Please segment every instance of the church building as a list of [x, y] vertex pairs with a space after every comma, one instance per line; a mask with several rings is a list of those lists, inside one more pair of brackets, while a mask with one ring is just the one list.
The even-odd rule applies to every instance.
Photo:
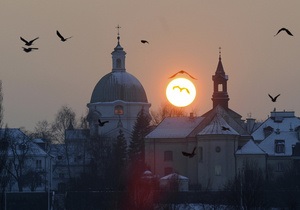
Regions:
[[[139, 112], [143, 109], [145, 113], [149, 114], [149, 109], [151, 105], [148, 101], [146, 93], [142, 85], [136, 77], [126, 71], [125, 63], [126, 53], [120, 43], [120, 36], [118, 32], [117, 45], [112, 53], [112, 71], [101, 78], [94, 88], [90, 101], [87, 105], [89, 111], [87, 120], [89, 124], [91, 136], [104, 136], [108, 138], [114, 138], [119, 134], [119, 130], [122, 130], [127, 140], [130, 138], [131, 133]], [[99, 125], [99, 119], [101, 122], [108, 121], [104, 126]]]
[[[207, 190], [217, 190], [221, 189], [227, 180], [234, 177], [238, 171], [235, 156], [235, 152], [251, 139], [251, 137], [244, 122], [239, 114], [229, 108], [228, 104], [229, 98], [227, 89], [228, 75], [226, 75], [222, 64], [221, 55], [219, 55], [219, 59], [216, 71], [212, 78], [213, 82], [212, 109], [201, 116], [197, 117], [192, 115], [188, 117], [170, 117], [166, 118], [151, 132], [145, 137], [145, 159], [151, 170], [155, 175], [162, 177], [171, 173], [176, 173], [189, 178], [190, 185], [194, 185]], [[182, 152], [191, 153], [194, 149], [194, 153], [190, 157], [184, 156]]]

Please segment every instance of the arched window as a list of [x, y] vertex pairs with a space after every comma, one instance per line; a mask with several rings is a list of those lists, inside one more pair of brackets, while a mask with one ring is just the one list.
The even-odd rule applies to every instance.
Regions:
[[118, 58], [116, 61], [116, 66], [117, 68], [121, 68], [121, 59]]
[[218, 84], [218, 92], [223, 92], [223, 84]]
[[119, 105], [116, 105], [114, 109], [114, 113], [117, 115], [123, 115], [124, 113], [123, 106]]

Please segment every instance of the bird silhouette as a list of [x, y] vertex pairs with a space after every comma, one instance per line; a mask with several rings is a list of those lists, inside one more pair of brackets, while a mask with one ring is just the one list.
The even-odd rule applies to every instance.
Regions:
[[225, 131], [230, 131], [230, 128], [223, 126], [222, 125], [222, 130]]
[[33, 48], [29, 47], [29, 48], [22, 47], [25, 52], [27, 53], [32, 51], [33, 50], [38, 50], [38, 48]]
[[98, 124], [101, 128], [102, 127], [107, 123], [110, 121], [103, 121], [102, 123], [100, 119], [98, 119]]
[[281, 32], [281, 31], [285, 31], [288, 35], [293, 36], [293, 35], [289, 30], [285, 28], [282, 28], [278, 30], [278, 32], [273, 36], [275, 36]]
[[277, 98], [281, 95], [279, 93], [277, 96], [273, 97], [269, 94], [267, 95], [271, 98], [272, 102], [276, 102]]
[[56, 33], [57, 35], [61, 40], [63, 42], [68, 41], [66, 40], [72, 38], [72, 36], [66, 38], [60, 34], [60, 33], [57, 29]]
[[32, 43], [40, 37], [38, 37], [32, 40], [28, 41], [21, 37], [19, 38], [24, 42], [25, 42], [26, 47], [27, 46], [30, 46], [34, 44]]
[[143, 44], [148, 43], [148, 44], [150, 43], [146, 40], [141, 40], [141, 41]]
[[196, 148], [195, 146], [192, 152], [193, 153], [190, 153], [182, 151], [182, 153], [185, 157], [186, 156], [190, 158], [194, 157], [196, 153], [195, 152]]
[[190, 90], [189, 92], [188, 88], [183, 87], [182, 89], [180, 86], [173, 86], [173, 91], [176, 87], [177, 88], [181, 91], [180, 92], [184, 91], [182, 90], [186, 90], [187, 93], [190, 94]]
[[168, 78], [174, 78], [177, 74], [182, 73], [180, 74], [184, 74], [184, 73], [190, 76], [191, 78], [196, 80], [196, 78], [195, 78], [185, 71], [183, 70], [180, 71]]

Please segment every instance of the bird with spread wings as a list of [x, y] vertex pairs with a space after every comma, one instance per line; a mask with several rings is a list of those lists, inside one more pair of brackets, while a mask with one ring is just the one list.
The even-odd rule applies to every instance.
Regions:
[[33, 42], [38, 39], [40, 38], [38, 37], [32, 40], [28, 41], [21, 37], [19, 38], [24, 42], [26, 46], [29, 46], [33, 45]]
[[196, 153], [195, 154], [196, 148], [195, 146], [192, 152], [193, 153], [190, 153], [182, 151], [182, 155], [183, 155], [190, 158], [194, 157]]
[[193, 79], [195, 79], [195, 80], [197, 79], [185, 71], [184, 70], [180, 70], [182, 71], [179, 71], [170, 77], [168, 78], [173, 78], [178, 74], [186, 74]]
[[278, 30], [278, 31], [274, 36], [278, 35], [280, 32], [285, 31], [288, 35], [293, 36], [293, 35], [289, 30], [285, 28], [282, 28]]
[[102, 127], [107, 123], [110, 121], [104, 121], [102, 122], [99, 118], [98, 120], [98, 124], [101, 128]]
[[279, 93], [278, 95], [274, 97], [269, 94], [267, 95], [271, 98], [272, 102], [276, 102], [277, 98], [281, 95]]
[[62, 42], [64, 42], [71, 38], [72, 38], [72, 36], [65, 38], [65, 37], [61, 35], [61, 34], [57, 29], [56, 33], [58, 37], [59, 37]]

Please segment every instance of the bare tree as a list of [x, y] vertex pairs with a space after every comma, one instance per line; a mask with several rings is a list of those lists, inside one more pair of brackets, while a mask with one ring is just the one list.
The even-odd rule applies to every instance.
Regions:
[[160, 108], [156, 111], [151, 111], [152, 119], [152, 120], [151, 124], [156, 125], [160, 123], [164, 118], [169, 117], [181, 116], [185, 116], [187, 115], [184, 110], [184, 109], [180, 107], [176, 107], [171, 104], [167, 102], [167, 103], [162, 104]]
[[9, 162], [6, 169], [7, 169], [8, 173], [12, 176], [17, 183], [19, 191], [22, 192], [23, 190], [24, 184], [23, 180], [26, 173], [29, 168], [28, 164], [27, 166], [27, 161], [29, 158], [30, 142], [29, 138], [25, 135], [25, 134], [21, 132], [16, 135], [18, 136], [14, 135], [11, 131], [8, 135], [9, 147], [9, 155], [8, 153]]
[[36, 188], [42, 184], [43, 180], [45, 180], [46, 173], [44, 172], [46, 171], [39, 171], [31, 169], [29, 169], [23, 176], [23, 184], [24, 186], [28, 186], [32, 192], [36, 190]]
[[248, 209], [261, 208], [265, 206], [264, 192], [266, 188], [266, 184], [265, 175], [262, 170], [262, 169], [258, 167], [257, 162], [253, 161], [246, 160], [244, 163], [244, 168], [240, 171], [238, 175], [231, 180], [229, 180], [225, 185], [223, 190], [227, 192], [226, 197], [229, 203], [230, 203], [238, 209]]
[[52, 125], [53, 137], [55, 142], [62, 144], [63, 144], [64, 148], [64, 152], [67, 165], [69, 181], [70, 180], [72, 179], [72, 175], [70, 165], [70, 159], [73, 152], [70, 146], [69, 142], [65, 141], [65, 133], [67, 129], [72, 129], [75, 125], [76, 127], [76, 115], [74, 111], [69, 107], [65, 105], [59, 109], [59, 110], [56, 115], [55, 119]]
[[69, 126], [75, 126], [76, 128], [76, 115], [74, 111], [70, 107], [66, 106], [62, 106], [57, 113], [54, 121], [52, 125], [52, 129], [54, 140], [55, 141], [58, 143], [66, 143], [64, 142], [65, 138], [65, 130], [66, 130], [71, 127]]
[[36, 138], [40, 138], [45, 139], [50, 141], [53, 137], [52, 132], [51, 123], [50, 123], [46, 120], [41, 120], [43, 121], [38, 121], [38, 122], [35, 127], [34, 130], [33, 136], [32, 137]]

